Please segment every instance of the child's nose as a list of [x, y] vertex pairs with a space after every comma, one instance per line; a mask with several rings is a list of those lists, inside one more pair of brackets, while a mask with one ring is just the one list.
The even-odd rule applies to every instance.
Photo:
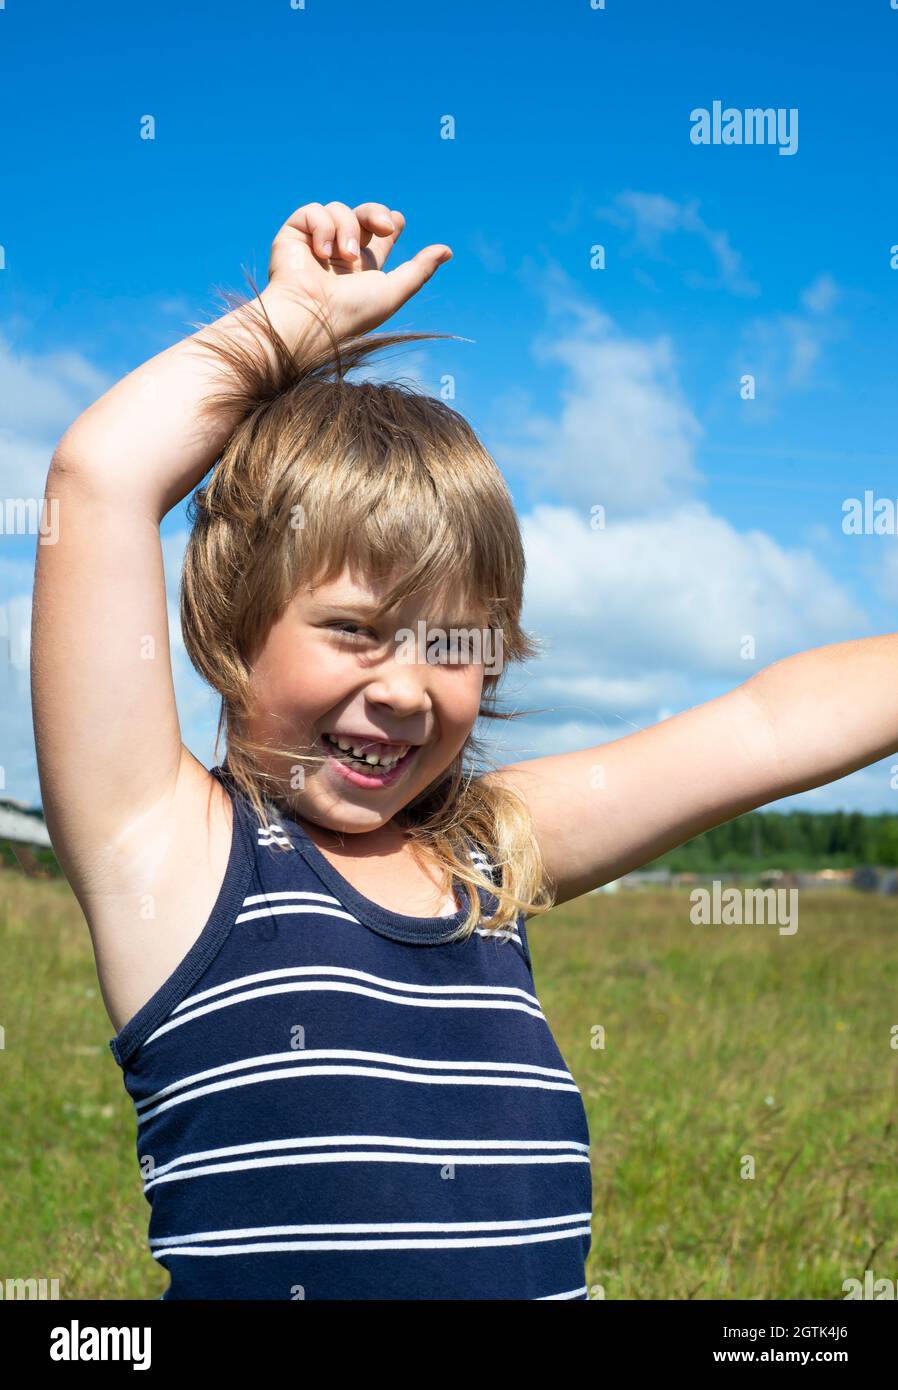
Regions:
[[404, 663], [394, 659], [383, 662], [375, 678], [366, 686], [366, 695], [373, 703], [382, 704], [399, 713], [409, 715], [428, 710], [433, 706], [429, 688], [432, 671], [426, 662]]

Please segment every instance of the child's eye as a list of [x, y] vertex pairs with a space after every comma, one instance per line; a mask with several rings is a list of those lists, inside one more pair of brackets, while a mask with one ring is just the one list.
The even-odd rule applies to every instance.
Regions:
[[430, 644], [428, 650], [433, 660], [439, 663], [465, 664], [473, 659], [470, 643], [460, 636], [455, 636], [448, 639], [441, 638], [437, 641]]
[[[372, 630], [350, 620], [343, 620], [330, 625], [333, 630], [341, 635], [353, 640], [362, 639], [365, 633], [371, 634]], [[348, 627], [358, 629], [355, 632], [347, 631]]]
[[443, 660], [447, 659], [451, 656], [459, 657], [461, 654], [460, 640], [456, 638], [447, 640], [442, 638], [437, 641], [429, 644], [428, 650], [436, 660]]

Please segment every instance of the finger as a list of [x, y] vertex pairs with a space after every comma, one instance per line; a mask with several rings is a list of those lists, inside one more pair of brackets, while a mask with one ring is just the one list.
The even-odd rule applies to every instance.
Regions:
[[416, 255], [387, 274], [387, 281], [390, 288], [393, 301], [393, 311], [409, 300], [432, 276], [440, 265], [452, 258], [451, 248], [442, 244], [435, 244], [425, 248]]
[[360, 237], [362, 246], [367, 246], [373, 238], [384, 241], [395, 239], [396, 231], [393, 217], [387, 205], [369, 202], [356, 206], [355, 211], [361, 230]]
[[320, 259], [327, 260], [333, 253], [333, 246], [336, 230], [333, 218], [320, 203], [310, 203], [296, 210], [286, 222], [284, 227], [291, 227], [306, 235], [315, 255]]
[[382, 268], [400, 235], [405, 224], [405, 219], [402, 214], [391, 210], [384, 204], [368, 203], [355, 208], [361, 227], [361, 246], [367, 250], [369, 263], [372, 259], [377, 269]]
[[333, 256], [348, 261], [356, 260], [360, 252], [360, 226], [355, 212], [347, 205], [334, 200], [326, 206], [326, 210], [332, 217], [335, 223], [336, 233]]

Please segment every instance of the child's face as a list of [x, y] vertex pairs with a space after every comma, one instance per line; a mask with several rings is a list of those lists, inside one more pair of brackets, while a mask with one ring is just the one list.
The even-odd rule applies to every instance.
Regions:
[[[262, 759], [264, 767], [277, 777], [285, 798], [301, 817], [338, 832], [364, 832], [379, 829], [444, 771], [462, 748], [476, 720], [483, 692], [484, 666], [481, 649], [443, 642], [434, 660], [434, 629], [464, 628], [482, 630], [486, 615], [458, 608], [448, 598], [414, 595], [388, 620], [373, 619], [367, 609], [387, 591], [346, 568], [337, 580], [315, 587], [303, 586], [271, 629], [253, 664], [254, 715], [248, 730], [250, 737], [279, 746], [304, 748], [327, 760], [320, 764], [288, 766], [285, 759]], [[409, 750], [392, 769], [369, 765], [366, 773], [328, 742], [327, 734], [347, 739], [363, 757], [376, 751], [386, 761]], [[461, 650], [454, 662], [445, 654]]]

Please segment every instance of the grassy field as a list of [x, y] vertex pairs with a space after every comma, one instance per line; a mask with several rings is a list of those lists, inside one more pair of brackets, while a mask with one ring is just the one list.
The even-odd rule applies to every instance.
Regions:
[[[898, 1050], [892, 1050], [890, 1029], [898, 1025], [898, 900], [839, 891], [801, 892], [798, 932], [781, 937], [774, 926], [693, 926], [686, 889], [585, 897], [529, 924], [538, 992], [562, 1052], [581, 1088], [590, 1119], [594, 1192], [593, 1246], [587, 1274], [594, 1293], [610, 1299], [841, 1299], [846, 1278], [898, 1277]], [[0, 1277], [59, 1278], [61, 1298], [153, 1298], [168, 1280], [145, 1247], [148, 1207], [141, 1191], [135, 1153], [133, 1108], [106, 1042], [113, 1032], [103, 1008], [85, 923], [65, 882], [32, 881], [10, 870], [0, 873], [2, 952], [0, 1086], [0, 1225], [3, 1259]], [[755, 1177], [742, 1177], [745, 1155], [754, 1158]], [[597, 1025], [605, 1030], [605, 1048], [592, 1046]]]

